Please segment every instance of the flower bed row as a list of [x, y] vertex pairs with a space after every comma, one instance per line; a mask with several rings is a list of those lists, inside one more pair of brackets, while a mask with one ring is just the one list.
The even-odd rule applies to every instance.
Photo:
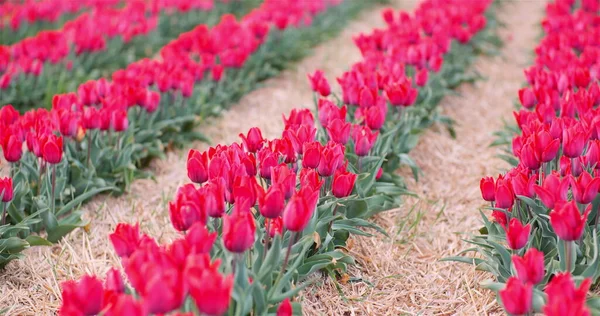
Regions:
[[410, 161], [406, 154], [412, 147], [421, 128], [431, 124], [439, 100], [452, 86], [469, 79], [464, 73], [480, 46], [497, 40], [490, 32], [496, 22], [484, 16], [492, 1], [448, 0], [427, 0], [412, 14], [387, 10], [382, 13], [388, 27], [355, 38], [364, 58], [338, 79], [343, 92], [341, 97], [332, 94], [328, 81], [319, 70], [309, 77], [315, 96], [317, 121], [308, 109], [295, 109], [284, 119], [285, 129], [280, 138], [267, 140], [256, 127], [241, 135], [241, 142], [213, 147], [204, 152], [190, 150], [187, 162], [187, 173], [192, 183], [181, 186], [168, 207], [173, 228], [182, 232], [181, 237], [166, 245], [159, 245], [152, 237], [140, 233], [138, 225], [120, 223], [110, 239], [122, 261], [128, 286], [117, 269], [110, 270], [104, 283], [96, 276], [85, 276], [80, 280], [63, 282], [61, 314], [147, 315], [176, 312], [180, 315], [265, 314], [289, 315], [302, 312], [300, 304], [292, 301], [297, 294], [310, 283], [307, 276], [322, 269], [334, 277], [343, 273], [354, 260], [343, 251], [350, 234], [369, 235], [362, 228], [380, 229], [365, 219], [399, 204], [399, 198], [405, 191], [401, 178], [393, 173], [400, 164]]
[[114, 71], [142, 58], [153, 56], [158, 50], [180, 34], [190, 30], [201, 22], [207, 25], [215, 25], [224, 13], [234, 13], [239, 16], [245, 14], [251, 9], [259, 4], [260, 0], [243, 1], [185, 0], [172, 1], [152, 0], [128, 0], [122, 8], [102, 7], [68, 21], [60, 30], [44, 31], [9, 46], [0, 47], [0, 104], [11, 104], [22, 112], [32, 108], [49, 107], [51, 99], [55, 94], [76, 90], [78, 85], [88, 80], [108, 76]]
[[482, 197], [491, 204], [492, 221], [482, 214], [485, 225], [471, 241], [474, 247], [464, 252], [478, 252], [481, 256], [475, 258], [459, 257], [450, 259], [477, 265], [478, 269], [493, 273], [498, 282], [487, 282], [482, 286], [498, 291], [502, 306], [511, 316], [541, 312], [547, 315], [587, 315], [600, 313], [600, 299], [586, 297], [589, 288], [600, 276], [600, 264], [598, 231], [600, 194], [598, 124], [600, 118], [597, 107], [600, 103], [599, 79], [600, 75], [600, 3], [596, 1], [559, 0], [547, 5], [547, 16], [542, 24], [546, 35], [536, 49], [535, 64], [524, 71], [528, 85], [518, 92], [522, 108], [514, 113], [517, 123], [513, 129], [502, 134], [512, 136], [512, 160], [516, 166], [506, 173], [495, 178], [487, 177], [481, 180]]
[[[6, 215], [3, 221], [10, 225], [0, 227], [0, 244], [4, 243], [0, 257], [0, 265], [19, 257], [22, 250], [30, 245], [54, 243], [73, 229], [85, 225], [79, 211], [74, 211], [81, 203], [102, 192], [122, 193], [134, 179], [150, 175], [140, 169], [149, 159], [162, 156], [169, 147], [203, 137], [192, 130], [203, 116], [215, 115], [293, 61], [305, 55], [311, 47], [341, 29], [346, 21], [374, 2], [325, 0], [308, 2], [269, 0], [238, 22], [232, 15], [225, 15], [220, 23], [212, 28], [202, 25], [172, 41], [161, 50], [162, 60], [142, 60], [114, 73], [112, 81], [102, 79], [85, 83], [79, 87], [78, 92], [54, 96], [52, 110], [39, 109], [30, 111], [21, 116], [11, 105], [0, 108], [1, 143], [5, 159], [10, 163], [11, 177], [14, 184], [14, 198], [4, 206]], [[47, 238], [31, 237], [31, 232], [47, 231]], [[167, 91], [160, 92], [166, 85]]]
[[27, 36], [32, 36], [45, 29], [55, 28], [60, 26], [77, 14], [97, 8], [117, 6], [120, 2], [116, 0], [81, 0], [77, 1], [67, 0], [44, 0], [42, 1], [33, 1], [19, 2], [7, 1], [0, 4], [0, 44], [5, 45], [10, 45]]

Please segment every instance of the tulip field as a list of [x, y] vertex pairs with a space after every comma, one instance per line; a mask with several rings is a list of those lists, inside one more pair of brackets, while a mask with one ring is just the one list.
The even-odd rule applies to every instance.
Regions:
[[0, 0], [0, 315], [535, 315], [600, 315], [600, 235], [600, 0], [501, 1], [489, 0]]

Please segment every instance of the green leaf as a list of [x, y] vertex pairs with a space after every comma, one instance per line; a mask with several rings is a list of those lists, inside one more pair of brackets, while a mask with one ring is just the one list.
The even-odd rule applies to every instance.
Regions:
[[29, 244], [31, 246], [50, 246], [53, 244], [52, 243], [45, 239], [39, 236], [31, 235], [25, 239]]

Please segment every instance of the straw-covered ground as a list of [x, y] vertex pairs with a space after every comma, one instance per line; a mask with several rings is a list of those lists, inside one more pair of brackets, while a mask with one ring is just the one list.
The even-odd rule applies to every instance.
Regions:
[[[499, 18], [507, 26], [499, 32], [506, 43], [500, 57], [479, 59], [473, 67], [488, 79], [471, 86], [466, 85], [459, 88], [460, 96], [447, 97], [442, 103], [443, 113], [456, 121], [456, 139], [451, 138], [444, 128], [428, 130], [422, 137], [418, 146], [410, 154], [422, 169], [423, 174], [418, 183], [411, 182], [408, 188], [420, 198], [409, 198], [401, 208], [384, 213], [375, 220], [391, 237], [355, 238], [351, 252], [357, 259], [358, 265], [351, 269], [346, 284], [340, 284], [344, 297], [340, 298], [335, 283], [327, 279], [304, 295], [304, 309], [312, 314], [343, 315], [389, 315], [412, 314], [435, 315], [487, 315], [501, 312], [492, 292], [480, 288], [479, 283], [491, 276], [475, 271], [474, 267], [460, 263], [438, 262], [442, 258], [451, 256], [470, 246], [462, 241], [482, 226], [479, 210], [483, 207], [479, 189], [479, 181], [483, 176], [496, 174], [508, 166], [497, 157], [498, 149], [489, 147], [493, 139], [493, 132], [501, 129], [503, 121], [513, 120], [511, 113], [518, 89], [524, 81], [523, 70], [531, 61], [533, 49], [540, 33], [539, 25], [544, 12], [544, 1], [511, 1], [502, 7]], [[406, 178], [411, 178], [410, 171], [405, 171]]]
[[[474, 86], [461, 88], [462, 96], [449, 98], [443, 101], [444, 112], [457, 121], [457, 139], [452, 139], [443, 131], [430, 131], [423, 136], [419, 145], [411, 154], [423, 169], [423, 177], [419, 183], [411, 183], [409, 188], [420, 195], [419, 199], [410, 198], [402, 208], [386, 213], [375, 220], [393, 237], [355, 238], [351, 253], [357, 257], [358, 266], [350, 271], [350, 282], [340, 286], [345, 298], [340, 296], [332, 281], [325, 279], [305, 293], [304, 309], [307, 314], [349, 315], [378, 314], [484, 314], [493, 309], [493, 296], [477, 287], [482, 278], [469, 266], [436, 262], [441, 258], [455, 253], [466, 246], [460, 239], [464, 237], [460, 232], [470, 232], [479, 226], [478, 209], [481, 205], [479, 198], [478, 181], [484, 175], [492, 174], [504, 165], [494, 157], [495, 150], [488, 148], [493, 132], [501, 127], [502, 119], [510, 119], [511, 104], [522, 79], [522, 71], [534, 44], [543, 7], [543, 1], [524, 1], [506, 5], [501, 15], [508, 28], [502, 32], [508, 43], [501, 58], [482, 58], [475, 67], [489, 79]], [[116, 198], [103, 196], [84, 206], [92, 223], [87, 230], [79, 229], [53, 247], [28, 249], [25, 260], [12, 262], [0, 275], [0, 309], [9, 307], [8, 315], [52, 315], [60, 305], [60, 282], [89, 273], [103, 275], [111, 266], [120, 265], [107, 236], [119, 222], [141, 222], [141, 229], [165, 243], [177, 235], [170, 224], [166, 205], [179, 185], [188, 182], [185, 167], [186, 150], [169, 153], [167, 160], [155, 161], [151, 167], [156, 173], [156, 181], [141, 180], [134, 183], [129, 194]], [[323, 68], [331, 82], [361, 56], [353, 44], [352, 36], [382, 25], [379, 7], [364, 13], [339, 36], [317, 48], [311, 56], [277, 78], [266, 82], [264, 87], [244, 97], [239, 104], [203, 130], [215, 144], [239, 141], [238, 134], [254, 126], [260, 127], [267, 138], [278, 136], [283, 128], [281, 115], [298, 106], [312, 106], [312, 95], [305, 74]], [[391, 6], [411, 10], [419, 1], [393, 0]], [[193, 147], [205, 150], [206, 144], [196, 143]]]

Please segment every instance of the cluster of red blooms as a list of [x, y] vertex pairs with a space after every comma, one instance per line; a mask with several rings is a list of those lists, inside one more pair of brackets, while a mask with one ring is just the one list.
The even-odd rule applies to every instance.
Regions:
[[[125, 43], [138, 36], [146, 35], [157, 27], [160, 11], [178, 9], [183, 11], [196, 10], [209, 10], [213, 8], [213, 0], [182, 0], [174, 1], [152, 0], [128, 0], [123, 8], [115, 8], [108, 6], [99, 6], [90, 12], [87, 12], [68, 22], [60, 30], [42, 31], [35, 36], [27, 38], [9, 46], [0, 46], [0, 90], [7, 89], [18, 76], [28, 75], [37, 76], [41, 74], [46, 63], [57, 64], [64, 61], [74, 53], [78, 56], [83, 53], [97, 53], [105, 50], [110, 39], [120, 36]], [[70, 63], [66, 62], [68, 68]]]
[[[584, 232], [593, 201], [600, 191], [600, 110], [596, 108], [600, 103], [600, 18], [599, 13], [600, 1], [581, 1], [581, 7], [573, 10], [575, 0], [560, 0], [547, 5], [547, 17], [542, 24], [547, 35], [536, 49], [535, 65], [524, 71], [529, 86], [519, 90], [519, 99], [524, 108], [514, 114], [522, 134], [513, 138], [512, 148], [514, 155], [519, 158], [519, 165], [496, 179], [490, 177], [482, 179], [480, 185], [483, 198], [497, 208], [504, 209], [509, 212], [493, 211], [494, 220], [504, 227], [509, 248], [516, 250], [525, 247], [529, 239], [530, 224], [525, 225], [510, 215], [518, 195], [538, 199], [550, 210], [550, 223], [557, 236], [562, 240], [569, 243], [580, 239]], [[538, 278], [522, 277], [524, 264], [515, 262], [519, 277], [510, 278], [506, 291], [500, 293], [506, 309], [512, 314], [524, 314], [531, 310], [532, 285], [540, 282], [543, 275], [543, 254], [531, 248], [524, 259]], [[564, 275], [556, 275], [547, 286], [548, 301], [544, 311], [547, 315], [589, 315], [585, 302], [585, 293], [589, 287], [589, 280], [585, 281], [580, 290], [575, 291], [568, 273]]]
[[11, 105], [6, 105], [0, 111], [5, 118], [0, 123], [4, 127], [1, 139], [5, 141], [12, 137], [15, 149], [26, 140], [30, 150], [34, 151], [36, 139], [43, 138], [50, 132], [59, 132], [64, 136], [80, 138], [86, 130], [94, 130], [122, 132], [128, 128], [127, 109], [137, 105], [149, 112], [155, 112], [160, 104], [161, 93], [180, 94], [184, 97], [190, 97], [197, 82], [203, 79], [206, 71], [211, 72], [213, 79], [219, 81], [225, 68], [239, 68], [267, 37], [272, 25], [280, 29], [293, 26], [301, 26], [309, 23], [313, 16], [323, 11], [329, 6], [339, 4], [339, 0], [304, 1], [286, 0], [267, 0], [261, 6], [250, 13], [239, 22], [231, 15], [225, 15], [217, 26], [209, 29], [206, 25], [202, 25], [172, 41], [161, 50], [161, 60], [144, 59], [131, 64], [127, 68], [113, 72], [112, 81], [104, 79], [89, 81], [80, 85], [76, 93], [55, 95], [52, 101], [52, 110], [48, 111], [40, 109], [31, 111], [20, 117]]
[[89, 9], [113, 6], [120, 2], [117, 0], [80, 0], [76, 1], [68, 0], [50, 0], [36, 1], [28, 0], [23, 3], [19, 2], [15, 3], [10, 1], [0, 4], [0, 30], [8, 26], [10, 27], [11, 31], [17, 31], [24, 23], [31, 24], [41, 21], [48, 22], [56, 22], [62, 16], [66, 14], [72, 14], [85, 9]]

